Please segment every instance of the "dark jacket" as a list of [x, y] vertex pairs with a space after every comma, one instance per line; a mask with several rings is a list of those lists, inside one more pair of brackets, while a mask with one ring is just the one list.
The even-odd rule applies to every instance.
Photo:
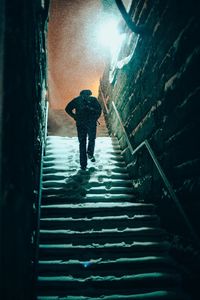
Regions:
[[[101, 114], [102, 109], [97, 99], [96, 98], [91, 96], [86, 99], [85, 99], [81, 96], [79, 96], [70, 101], [66, 107], [65, 110], [70, 116], [76, 120], [77, 124], [77, 125], [87, 123], [92, 123], [97, 122], [97, 121]], [[72, 111], [75, 110], [75, 113]]]

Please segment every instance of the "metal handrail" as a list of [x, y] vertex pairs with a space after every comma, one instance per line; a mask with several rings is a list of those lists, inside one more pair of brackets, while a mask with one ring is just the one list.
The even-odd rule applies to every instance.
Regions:
[[[134, 149], [133, 148], [131, 144], [127, 134], [121, 118], [117, 109], [114, 102], [113, 101], [111, 102], [117, 117], [120, 124], [125, 137], [126, 141], [131, 153], [131, 155], [133, 155], [139, 150], [143, 147], [145, 146], [149, 153], [161, 177], [166, 187], [178, 210], [184, 220], [185, 223], [192, 235], [196, 242], [200, 245], [200, 240], [189, 220], [184, 211], [179, 201], [179, 200], [174, 191], [161, 166], [156, 156], [147, 139], [146, 139], [138, 146]], [[102, 97], [105, 101], [102, 91], [101, 90]], [[110, 111], [108, 111], [109, 115]]]
[[46, 105], [45, 114], [45, 125], [44, 138], [44, 142], [46, 142], [47, 134], [48, 119], [49, 104], [49, 103], [46, 99], [46, 103], [45, 101]]

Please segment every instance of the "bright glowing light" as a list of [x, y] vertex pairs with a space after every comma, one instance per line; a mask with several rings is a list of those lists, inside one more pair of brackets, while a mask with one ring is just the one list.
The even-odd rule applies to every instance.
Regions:
[[117, 21], [113, 19], [108, 21], [103, 24], [101, 24], [101, 27], [99, 29], [99, 39], [100, 43], [104, 46], [108, 46], [109, 47], [111, 46], [113, 42], [118, 41], [119, 37], [119, 34], [117, 28]]
[[117, 19], [115, 18], [109, 18], [108, 20], [104, 19], [104, 20], [100, 25], [98, 29], [97, 35], [97, 39], [99, 43], [101, 46], [106, 48], [109, 49], [112, 55], [115, 55], [118, 50], [121, 46], [124, 36], [119, 33], [118, 24], [119, 23]]

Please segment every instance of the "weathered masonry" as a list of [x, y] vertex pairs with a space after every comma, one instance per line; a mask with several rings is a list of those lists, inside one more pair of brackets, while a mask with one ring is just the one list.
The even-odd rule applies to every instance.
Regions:
[[[190, 244], [193, 240], [190, 233], [194, 230], [198, 241], [200, 233], [200, 224], [199, 220], [200, 206], [200, 156], [199, 137], [200, 119], [199, 115], [200, 79], [199, 75], [200, 59], [200, 39], [198, 33], [200, 29], [200, 5], [195, 1], [142, 1], [137, 0], [132, 2], [129, 13], [131, 19], [139, 29], [139, 33], [135, 33], [126, 26], [122, 28], [126, 35], [125, 42], [117, 58], [113, 58], [105, 71], [101, 80], [100, 93], [101, 100], [104, 105], [110, 131], [118, 137], [133, 181], [134, 190], [136, 195], [148, 201], [154, 200], [163, 225], [171, 234], [172, 246], [172, 252], [181, 262], [185, 261], [187, 265], [193, 265], [189, 277], [192, 282], [194, 273], [198, 270], [193, 266], [199, 265], [199, 259], [194, 255], [195, 251], [190, 248]], [[147, 142], [151, 148], [175, 194], [178, 205], [183, 213], [179, 211], [160, 175], [147, 148]], [[134, 155], [130, 154], [138, 147], [139, 149]], [[185, 226], [188, 220], [190, 226]], [[182, 219], [184, 214], [186, 222]]]
[[136, 194], [146, 198], [160, 198], [159, 207], [165, 224], [173, 231], [178, 225], [176, 210], [173, 205], [166, 188], [163, 184], [159, 175], [146, 148], [143, 147], [132, 156], [121, 125], [116, 115], [116, 108], [119, 113], [122, 122], [125, 128], [128, 138], [133, 149], [137, 148], [144, 140], [148, 141], [174, 190], [183, 208], [198, 234], [200, 233], [200, 225], [199, 220], [200, 204], [199, 200], [200, 188], [199, 125], [200, 125], [199, 110], [200, 105], [199, 98], [200, 93], [199, 70], [200, 63], [199, 24], [199, 4], [195, 1], [180, 1], [132, 1], [130, 12], [131, 18], [138, 27], [142, 25], [141, 33], [136, 34], [125, 26], [126, 40], [117, 59], [113, 59], [105, 72], [101, 81], [100, 95], [109, 108], [108, 121], [111, 129], [118, 137], [132, 177]]
[[0, 0], [0, 7], [0, 121], [0, 146], [0, 171], [1, 175], [0, 200], [0, 299], [31, 299], [34, 294], [34, 271], [35, 249], [36, 215], [36, 208], [38, 201], [40, 178], [40, 164], [44, 137], [46, 85], [46, 53], [45, 42], [46, 24], [48, 9], [48, 1], [6, 1]]

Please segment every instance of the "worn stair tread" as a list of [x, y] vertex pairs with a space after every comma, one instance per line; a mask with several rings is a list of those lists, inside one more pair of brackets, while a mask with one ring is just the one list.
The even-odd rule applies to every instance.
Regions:
[[[48, 141], [57, 142], [58, 140], [60, 141], [74, 140], [73, 139], [77, 140], [77, 139], [76, 135], [75, 137], [67, 137], [52, 135], [48, 135], [47, 138], [47, 143]], [[115, 141], [118, 141], [117, 138], [112, 136], [113, 137], [105, 138], [107, 139]], [[98, 138], [99, 141], [102, 141], [106, 139], [103, 137]]]
[[[88, 176], [88, 174], [95, 172], [100, 175], [103, 174], [103, 170], [105, 172], [109, 172], [115, 174], [128, 174], [128, 170], [127, 167], [121, 167], [117, 165], [111, 165], [105, 164], [107, 165], [96, 164], [94, 164], [84, 172], [84, 174], [82, 172], [83, 177], [84, 175]], [[66, 172], [67, 168], [69, 173], [70, 172], [74, 171], [75, 173], [80, 167], [78, 162], [76, 163], [71, 164], [69, 168], [63, 163], [58, 164], [44, 165], [43, 170], [44, 175], [46, 173], [59, 172], [61, 171]]]
[[103, 258], [106, 259], [115, 259], [119, 257], [119, 255], [123, 257], [140, 257], [152, 255], [160, 255], [168, 252], [169, 248], [169, 243], [165, 241], [145, 242], [140, 242], [136, 241], [131, 243], [120, 242], [116, 243], [96, 243], [81, 245], [73, 245], [72, 243], [68, 244], [41, 244], [41, 242], [39, 246], [40, 258], [50, 259], [54, 258], [55, 259], [80, 259], [80, 253], [82, 259], [86, 260]]
[[[109, 173], [114, 175], [112, 176], [128, 176], [128, 172], [126, 168], [124, 168], [113, 166], [113, 167], [105, 165], [106, 166], [101, 166], [96, 165], [98, 166], [93, 166], [89, 168], [83, 173], [82, 174], [83, 177], [88, 175], [91, 171], [94, 172], [99, 172], [99, 176], [100, 175], [107, 172], [111, 172]], [[43, 174], [61, 172], [66, 172], [70, 173], [79, 171], [80, 169], [80, 167], [78, 163], [75, 166], [75, 164], [71, 166], [67, 169], [65, 164], [56, 165], [47, 167], [47, 166], [43, 168]]]
[[[134, 195], [130, 194], [113, 194], [109, 193], [101, 194], [95, 195], [97, 194], [87, 194], [85, 190], [81, 189], [77, 191], [78, 192], [70, 195], [69, 190], [67, 193], [62, 191], [59, 191], [61, 192], [57, 194], [51, 193], [53, 194], [44, 194], [42, 200], [42, 204], [44, 204], [43, 206], [51, 205], [56, 204], [54, 205], [69, 204], [69, 203], [73, 204], [78, 203], [76, 204], [88, 202], [89, 203], [99, 203], [97, 202], [106, 203], [113, 203], [113, 202], [117, 203], [121, 203], [122, 201], [126, 202], [129, 201], [129, 203], [138, 203], [142, 202], [136, 201], [136, 197]], [[144, 209], [150, 209], [150, 207], [144, 207]]]
[[[52, 173], [47, 173], [43, 174], [42, 179], [43, 177], [43, 184], [45, 181], [58, 180], [56, 179], [61, 180], [68, 178], [70, 176], [72, 176], [77, 174], [77, 172], [71, 175], [71, 172], [64, 170], [63, 172], [59, 171], [56, 171]], [[107, 180], [114, 180], [129, 181], [130, 179], [130, 178], [128, 173], [114, 174], [111, 172], [101, 171], [101, 174], [99, 175], [95, 173], [96, 178], [98, 178], [98, 176], [101, 176], [102, 179], [106, 181]], [[84, 178], [84, 176], [82, 173], [82, 178]], [[132, 180], [131, 181], [132, 183]]]
[[59, 208], [64, 209], [62, 208], [81, 209], [88, 209], [93, 208], [97, 209], [102, 208], [124, 208], [141, 209], [149, 208], [150, 210], [155, 208], [155, 205], [147, 203], [140, 203], [122, 202], [117, 202], [119, 203], [111, 202], [106, 203], [102, 202], [98, 202], [94, 203], [88, 202], [83, 202], [85, 203], [71, 204], [54, 204], [42, 206], [42, 208]]
[[[95, 176], [96, 178], [100, 177], [104, 180], [111, 180], [130, 181], [130, 178], [128, 173], [117, 173], [119, 174], [114, 173], [111, 171], [101, 171], [101, 174], [97, 174], [97, 172], [96, 171]], [[43, 174], [43, 183], [46, 181], [60, 179], [62, 180], [70, 177], [71, 176], [76, 176], [79, 171], [75, 170], [75, 172], [68, 172], [65, 170], [63, 171], [56, 171], [52, 173], [47, 173]], [[81, 174], [82, 180], [88, 176], [86, 172], [86, 176], [83, 173]], [[132, 184], [132, 179], [131, 182]]]
[[63, 217], [45, 218], [41, 218], [40, 223], [40, 228], [43, 229], [52, 228], [63, 229], [68, 228], [66, 229], [72, 228], [74, 229], [79, 228], [79, 230], [84, 230], [84, 228], [96, 228], [94, 229], [103, 228], [111, 228], [115, 227], [120, 228], [126, 228], [127, 226], [131, 228], [133, 227], [136, 228], [143, 225], [147, 224], [152, 227], [157, 227], [160, 223], [159, 219], [157, 215], [136, 215], [132, 217], [125, 215], [119, 216], [98, 217], [84, 218]]
[[114, 241], [124, 241], [129, 243], [135, 241], [154, 241], [163, 240], [165, 237], [165, 232], [160, 230], [152, 229], [147, 229], [149, 228], [144, 229], [138, 228], [138, 230], [135, 229], [131, 230], [118, 230], [113, 229], [111, 230], [91, 231], [93, 230], [84, 231], [58, 230], [40, 230], [40, 239], [41, 243], [58, 243], [68, 241], [66, 242], [71, 242], [74, 244], [79, 244], [96, 243], [101, 238], [101, 242], [105, 243], [111, 239]]
[[[78, 139], [74, 139], [67, 141], [59, 142], [59, 150], [58, 147], [58, 142], [48, 142], [46, 143], [47, 149], [54, 150], [54, 153], [57, 153], [58, 150], [66, 153], [70, 153], [70, 150], [71, 149], [73, 148], [77, 150], [75, 151], [78, 151], [78, 147], [79, 143], [78, 144]], [[108, 139], [104, 139], [104, 141], [100, 141], [97, 139], [96, 138], [95, 152], [98, 153], [98, 149], [100, 151], [102, 151], [102, 147], [109, 150], [114, 148], [121, 149], [119, 142], [115, 142], [111, 140], [109, 139], [111, 138], [106, 138]], [[70, 149], [69, 148], [69, 142], [70, 144]]]
[[[43, 163], [43, 167], [44, 169], [48, 167], [52, 167], [62, 165], [65, 163], [66, 163], [66, 169], [67, 167], [67, 158], [65, 159], [56, 160], [48, 161], [44, 160]], [[126, 168], [126, 166], [125, 162], [115, 161], [111, 160], [107, 163], [106, 167], [109, 168], [113, 169], [118, 167], [119, 168]], [[94, 162], [94, 166], [97, 166], [98, 168], [98, 160], [95, 164]], [[77, 163], [75, 162], [71, 162], [71, 165], [75, 165]], [[105, 169], [105, 166], [104, 167]]]
[[[124, 159], [122, 155], [117, 155], [116, 157], [115, 153], [109, 152], [109, 154], [106, 150], [103, 155], [99, 156], [98, 152], [97, 154], [96, 152], [95, 157], [98, 158], [100, 157], [101, 160], [103, 159], [107, 159], [110, 162], [116, 161], [117, 162], [123, 162], [124, 164]], [[62, 160], [67, 160], [66, 151], [64, 151], [62, 157], [61, 153], [50, 152], [52, 153], [44, 156], [43, 161], [46, 162], [50, 162]]]
[[166, 248], [164, 249], [169, 249], [169, 245], [171, 245], [167, 242], [159, 241], [161, 242], [134, 242], [129, 244], [124, 242], [116, 243], [107, 243], [103, 244], [95, 243], [86, 245], [82, 245], [64, 244], [44, 244], [46, 245], [40, 244], [40, 248], [45, 248], [47, 249], [49, 248], [53, 248], [60, 249], [58, 248], [65, 249], [70, 249], [68, 248], [75, 249], [90, 249], [107, 248], [115, 248], [113, 249], [122, 248], [129, 248], [133, 247], [141, 249], [144, 248], [154, 246], [159, 248], [160, 246]]
[[[101, 185], [99, 186], [94, 187], [92, 186], [87, 187], [87, 184], [83, 185], [83, 186], [87, 191], [87, 193], [109, 193], [128, 194], [133, 194], [133, 188], [131, 187], [127, 187], [115, 186], [113, 187], [108, 185], [102, 186]], [[71, 182], [72, 186], [72, 187], [68, 184], [65, 183], [59, 187], [46, 187], [44, 186], [42, 190], [46, 193], [50, 193], [63, 190], [68, 190], [72, 191], [78, 189], [81, 185], [81, 183], [78, 184], [80, 185], [79, 187], [77, 182], [77, 186], [73, 186], [74, 182]], [[89, 186], [89, 183], [88, 184]]]
[[75, 295], [80, 295], [95, 296], [104, 294], [105, 295], [113, 294], [113, 292], [117, 293], [121, 292], [122, 293], [125, 291], [126, 294], [130, 294], [134, 292], [137, 293], [141, 290], [145, 292], [160, 289], [171, 288], [180, 286], [180, 276], [177, 274], [154, 272], [151, 273], [143, 273], [135, 275], [126, 275], [118, 277], [113, 275], [107, 276], [91, 276], [84, 278], [69, 276], [39, 276], [37, 282], [39, 290], [45, 292], [45, 294], [55, 295], [59, 292], [59, 295], [66, 295], [66, 291], [68, 293], [70, 288], [70, 294]]
[[43, 171], [43, 178], [48, 178], [48, 176], [58, 176], [53, 174], [62, 174], [66, 176], [67, 177], [81, 173], [82, 178], [87, 177], [91, 174], [96, 174], [96, 176], [102, 176], [106, 178], [113, 179], [130, 179], [128, 172], [119, 172], [119, 169], [116, 173], [116, 167], [114, 170], [108, 169], [107, 170], [100, 167], [98, 167], [98, 169], [94, 167], [90, 167], [87, 171], [88, 172], [81, 172], [79, 168], [75, 167], [66, 169], [66, 168], [65, 164], [64, 166], [59, 166], [59, 168], [53, 167], [44, 168]]
[[[115, 153], [109, 153], [105, 152], [103, 156], [98, 154], [95, 154], [95, 157], [98, 163], [99, 160], [99, 162], [103, 160], [107, 160], [109, 164], [116, 163], [118, 162], [123, 164], [123, 165], [125, 164], [124, 159], [122, 155], [117, 155], [117, 157]], [[63, 155], [60, 153], [56, 154], [51, 153], [51, 154], [44, 156], [43, 161], [44, 162], [57, 162], [62, 161], [67, 162], [68, 160], [68, 156], [67, 158], [66, 153], [63, 153]]]
[[[128, 170], [125, 164], [121, 165], [120, 164], [122, 163], [108, 163], [104, 164], [101, 162], [97, 161], [93, 163], [92, 164], [89, 160], [88, 163], [90, 163], [90, 167], [88, 167], [88, 169], [91, 168], [92, 172], [100, 172], [100, 174], [103, 170], [106, 171], [108, 170], [117, 173], [127, 173], [128, 175]], [[56, 173], [56, 170], [59, 171], [63, 169], [64, 169], [66, 173], [68, 169], [68, 172], [73, 169], [76, 170], [79, 165], [79, 159], [77, 158], [76, 160], [70, 163], [70, 166], [68, 166], [68, 162], [66, 160], [66, 163], [60, 162], [44, 162], [43, 169], [43, 171], [49, 170], [48, 171], [54, 170]]]
[[159, 219], [157, 215], [146, 215], [138, 214], [140, 215], [135, 215], [132, 217], [126, 215], [112, 216], [93, 217], [89, 218], [84, 217], [82, 218], [64, 217], [45, 218], [41, 218], [41, 221], [62, 222], [83, 222], [102, 221], [113, 221], [114, 225], [115, 223], [115, 221], [119, 221], [120, 220], [125, 221], [130, 220], [132, 221], [137, 219], [141, 220], [145, 220], [145, 219], [149, 220], [150, 219], [154, 219], [158, 220]]
[[113, 199], [126, 198], [127, 196], [127, 201], [130, 199], [135, 198], [135, 196], [131, 191], [127, 189], [125, 194], [123, 189], [118, 189], [122, 193], [117, 193], [117, 188], [109, 189], [103, 189], [103, 188], [98, 190], [92, 189], [91, 190], [84, 187], [80, 186], [76, 188], [71, 188], [69, 187], [57, 189], [56, 188], [48, 189], [44, 189], [43, 192], [43, 198], [49, 198], [53, 196], [59, 197], [60, 196], [72, 198], [77, 197], [77, 194], [81, 196], [88, 197], [93, 197], [95, 202], [95, 200], [98, 196], [100, 200], [101, 196], [103, 198], [107, 196], [109, 197], [113, 197]]
[[138, 265], [144, 264], [145, 265], [151, 263], [159, 263], [157, 264], [163, 263], [167, 263], [174, 266], [176, 265], [175, 261], [169, 256], [165, 255], [166, 256], [152, 256], [132, 257], [123, 257], [115, 259], [111, 259], [103, 260], [102, 258], [96, 259], [92, 259], [89, 261], [81, 261], [76, 259], [66, 260], [67, 261], [59, 260], [41, 260], [40, 259], [39, 264], [50, 265], [48, 266], [57, 265], [66, 266], [71, 265], [75, 267], [76, 266], [84, 265], [85, 267], [85, 263], [88, 263], [88, 265], [92, 264], [97, 266], [101, 265], [105, 267], [110, 264], [111, 265], [129, 264]]
[[[50, 155], [56, 155], [60, 154], [61, 155], [65, 155], [70, 154], [70, 149], [69, 151], [67, 147], [63, 148], [58, 147], [60, 148], [50, 147], [48, 146], [45, 150], [45, 156], [43, 157], [46, 157]], [[113, 156], [120, 155], [121, 157], [122, 153], [122, 150], [120, 149], [113, 149], [111, 146], [110, 148], [106, 148], [106, 152], [104, 152], [104, 154], [109, 156], [109, 155]], [[78, 143], [77, 145], [77, 154], [78, 152]], [[96, 153], [98, 152], [97, 150]]]
[[66, 236], [70, 236], [70, 235], [74, 237], [75, 240], [76, 236], [83, 237], [86, 239], [93, 236], [99, 236], [99, 238], [103, 238], [105, 236], [109, 236], [107, 237], [113, 236], [114, 239], [116, 235], [117, 236], [121, 237], [122, 234], [125, 238], [129, 236], [131, 237], [138, 236], [149, 236], [147, 235], [153, 236], [157, 236], [161, 237], [161, 236], [165, 235], [165, 231], [163, 229], [157, 228], [144, 227], [140, 227], [138, 228], [130, 228], [120, 229], [116, 228], [97, 230], [92, 229], [84, 231], [77, 231], [69, 229], [70, 230], [62, 229], [52, 229], [48, 230], [46, 229], [42, 229], [40, 230], [41, 240], [43, 236], [47, 236], [50, 238], [61, 238]]
[[155, 207], [150, 204], [136, 203], [132, 203], [128, 202], [129, 204], [125, 202], [121, 202], [115, 201], [117, 202], [108, 201], [110, 202], [96, 202], [98, 203], [90, 202], [86, 202], [74, 204], [56, 204], [58, 205], [50, 204], [41, 206], [41, 217], [46, 216], [56, 217], [57, 216], [84, 216], [86, 217], [91, 216], [99, 216], [118, 215], [125, 214], [129, 216], [133, 216], [140, 211], [142, 214], [146, 213], [155, 212]]
[[152, 273], [154, 271], [161, 272], [165, 272], [166, 270], [171, 273], [177, 272], [177, 266], [174, 261], [167, 256], [145, 256], [147, 257], [131, 258], [126, 257], [114, 260], [112, 259], [103, 260], [102, 258], [96, 259], [90, 259], [89, 261], [71, 260], [40, 260], [38, 266], [40, 274], [55, 274], [59, 275], [64, 274], [69, 274], [75, 276], [79, 275], [80, 277], [88, 276], [88, 273], [95, 274], [97, 273], [101, 275], [104, 274], [110, 275], [113, 274], [122, 274], [126, 273], [127, 274]]
[[73, 184], [74, 183], [86, 185], [87, 187], [91, 187], [95, 188], [104, 186], [108, 188], [115, 187], [119, 188], [120, 187], [132, 187], [133, 189], [132, 180], [128, 180], [112, 179], [101, 176], [96, 176], [88, 181], [84, 180], [82, 176], [81, 177], [77, 175], [76, 177], [76, 175], [73, 177], [74, 176], [66, 178], [64, 175], [62, 179], [59, 179], [61, 178], [55, 176], [54, 180], [44, 180], [43, 183], [43, 189], [46, 188], [56, 188], [54, 187], [60, 188], [64, 186], [65, 185]]
[[115, 299], [124, 300], [128, 299], [133, 300], [183, 300], [190, 300], [190, 298], [185, 294], [181, 291], [177, 289], [175, 290], [169, 289], [171, 290], [164, 290], [158, 289], [157, 291], [142, 293], [128, 295], [118, 294], [109, 295], [109, 296], [102, 295], [98, 297], [91, 297], [79, 296], [78, 299], [77, 298], [77, 296], [72, 296], [70, 295], [65, 297], [53, 296], [40, 296], [36, 299], [38, 300], [117, 300]]
[[[72, 154], [70, 150], [71, 149], [75, 150], [74, 151], [73, 153], [79, 154], [78, 153], [79, 146], [78, 141], [70, 141], [70, 149], [68, 143], [65, 143], [59, 144], [59, 149], [55, 147], [52, 143], [47, 145], [47, 150], [46, 155], [51, 153], [52, 155], [53, 153], [55, 154], [59, 153], [63, 155], [64, 157], [70, 154]], [[120, 145], [118, 143], [114, 143], [108, 142], [103, 145], [104, 144], [96, 144], [95, 149], [95, 154], [100, 153], [102, 153], [103, 156], [105, 152], [102, 149], [103, 146], [105, 151], [106, 148], [106, 153], [108, 153], [118, 151], [119, 151], [120, 155], [122, 152]]]
[[119, 276], [120, 277], [110, 275], [108, 276], [94, 276], [92, 275], [86, 278], [79, 278], [71, 276], [72, 275], [66, 276], [40, 276], [38, 277], [38, 281], [64, 282], [71, 282], [75, 281], [80, 282], [97, 281], [95, 282], [102, 281], [110, 281], [129, 280], [127, 281], [134, 280], [144, 280], [153, 279], [153, 281], [157, 281], [154, 279], [168, 279], [168, 278], [180, 281], [180, 275], [175, 273], [176, 274], [166, 273], [168, 272], [163, 273], [159, 272], [154, 272], [150, 273], [143, 273], [131, 275], [127, 275]]

